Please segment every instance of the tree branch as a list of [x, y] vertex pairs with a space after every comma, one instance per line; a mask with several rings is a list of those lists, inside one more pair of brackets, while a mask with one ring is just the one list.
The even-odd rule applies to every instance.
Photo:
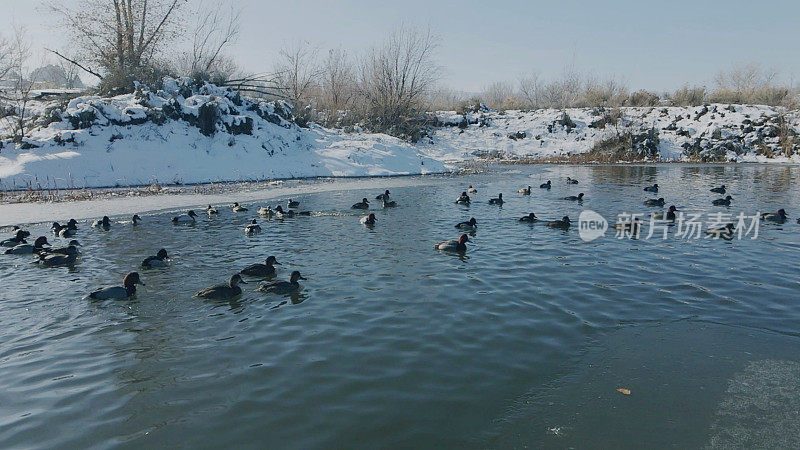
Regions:
[[57, 51], [51, 49], [45, 48], [46, 50], [53, 53], [57, 56], [78, 67], [88, 73], [97, 77], [102, 80], [103, 76], [97, 72], [86, 67], [82, 65], [74, 60], [67, 57], [63, 55]]

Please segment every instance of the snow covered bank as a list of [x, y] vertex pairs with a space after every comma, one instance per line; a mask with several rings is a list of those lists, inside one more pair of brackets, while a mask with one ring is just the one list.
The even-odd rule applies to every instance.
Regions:
[[376, 176], [447, 172], [443, 164], [427, 157], [410, 144], [383, 134], [345, 133], [316, 126], [304, 130], [291, 122], [288, 105], [281, 102], [255, 102], [242, 98], [230, 91], [210, 85], [197, 86], [186, 80], [167, 80], [163, 91], [151, 92], [143, 89], [131, 94], [110, 98], [91, 96], [75, 98], [62, 108], [50, 103], [37, 104], [41, 119], [53, 123], [43, 123], [28, 134], [22, 145], [14, 146], [7, 140], [0, 149], [0, 189], [95, 187], [145, 185], [156, 182], [164, 184], [328, 176]]
[[429, 154], [443, 161], [463, 161], [482, 156], [514, 158], [545, 158], [562, 157], [592, 151], [597, 144], [621, 135], [628, 135], [641, 140], [635, 146], [650, 160], [675, 161], [758, 162], [800, 163], [800, 140], [796, 136], [800, 130], [800, 114], [796, 111], [787, 112], [775, 107], [751, 105], [728, 105], [714, 104], [694, 107], [625, 107], [614, 110], [598, 108], [499, 112], [488, 110], [473, 112], [463, 115], [452, 111], [436, 113], [439, 124], [432, 138], [424, 147]]

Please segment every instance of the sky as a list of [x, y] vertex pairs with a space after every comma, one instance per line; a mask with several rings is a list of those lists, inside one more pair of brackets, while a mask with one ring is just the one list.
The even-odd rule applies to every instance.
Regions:
[[[389, 2], [353, 0], [228, 0], [243, 9], [240, 38], [230, 53], [244, 69], [255, 72], [269, 72], [281, 46], [300, 40], [308, 41], [322, 49], [341, 47], [356, 55], [381, 42], [387, 34], [401, 25], [432, 29], [438, 40], [437, 59], [442, 68], [444, 86], [460, 91], [477, 92], [494, 81], [515, 81], [523, 74], [536, 73], [545, 80], [557, 77], [568, 67], [602, 78], [611, 77], [625, 81], [631, 89], [647, 89], [658, 92], [675, 89], [685, 84], [713, 85], [714, 74], [735, 64], [754, 62], [778, 72], [785, 82], [798, 82], [800, 74], [800, 0], [773, 0], [767, 4], [750, 0], [625, 0], [547, 1], [461, 0], [457, 1], [407, 0]], [[9, 34], [12, 24], [25, 26], [35, 48], [49, 47], [64, 48], [67, 44], [55, 18], [46, 13], [37, 0], [0, 0], [0, 33]], [[71, 4], [80, 0], [62, 0]]]

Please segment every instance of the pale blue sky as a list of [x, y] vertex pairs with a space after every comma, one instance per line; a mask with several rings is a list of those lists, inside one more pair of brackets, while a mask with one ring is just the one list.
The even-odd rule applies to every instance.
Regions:
[[[535, 71], [546, 78], [559, 75], [568, 64], [601, 77], [614, 75], [626, 81], [632, 89], [645, 88], [658, 91], [675, 88], [687, 82], [693, 84], [711, 84], [715, 72], [739, 62], [756, 62], [779, 71], [785, 80], [800, 78], [800, 0], [774, 0], [767, 3], [744, 0], [681, 0], [659, 1], [638, 0], [540, 1], [455, 1], [409, 0], [386, 2], [358, 0], [296, 0], [274, 1], [244, 0], [235, 2], [245, 8], [240, 39], [232, 53], [242, 66], [253, 71], [268, 71], [279, 48], [286, 42], [303, 39], [325, 48], [341, 46], [355, 54], [382, 40], [386, 33], [402, 23], [432, 28], [440, 38], [438, 59], [443, 67], [446, 87], [475, 92], [493, 81], [514, 80], [522, 73]], [[0, 27], [6, 28], [13, 21], [26, 26], [37, 45], [63, 46], [51, 19], [38, 8], [39, 1], [0, 0]]]

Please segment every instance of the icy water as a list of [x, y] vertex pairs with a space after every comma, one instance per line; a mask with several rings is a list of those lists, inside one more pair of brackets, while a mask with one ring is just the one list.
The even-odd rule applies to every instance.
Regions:
[[[381, 179], [371, 189], [298, 195], [302, 209], [322, 212], [317, 216], [260, 222], [265, 231], [249, 238], [241, 230], [261, 204], [287, 201], [247, 202], [252, 211], [235, 215], [226, 205], [215, 219], [202, 216], [195, 226], [172, 226], [173, 211], [147, 215], [139, 228], [116, 222], [108, 233], [79, 224], [83, 255], [74, 270], [37, 268], [25, 257], [0, 255], [0, 447], [77, 448], [144, 447], [349, 448], [447, 447], [488, 448], [797, 447], [800, 443], [800, 289], [797, 262], [800, 257], [800, 167], [676, 166], [511, 166], [476, 175], [413, 177], [391, 190], [399, 208], [375, 211], [379, 222], [372, 230], [361, 225], [349, 205], [380, 193]], [[683, 211], [745, 213], [786, 209], [791, 219], [784, 225], [761, 225], [758, 240], [676, 239], [615, 240], [612, 230], [595, 242], [582, 242], [576, 226], [566, 232], [516, 221], [531, 210], [542, 218], [578, 217], [582, 207], [599, 212], [613, 223], [620, 212], [649, 212], [642, 187], [658, 182], [663, 197]], [[248, 283], [241, 298], [225, 303], [191, 298], [200, 288], [222, 282], [242, 267], [275, 254], [280, 279], [297, 269], [308, 278], [298, 296], [261, 295]], [[94, 288], [116, 282], [162, 246], [171, 253], [171, 264], [164, 269], [138, 270], [147, 285], [128, 301], [89, 301], [81, 298]], [[433, 250], [434, 242], [459, 236], [453, 224], [476, 216], [479, 226], [464, 257]], [[729, 208], [711, 206], [711, 187], [726, 183], [735, 203]], [[454, 198], [471, 183], [478, 189], [469, 208], [453, 204]], [[508, 200], [501, 208], [486, 202], [499, 191]], [[587, 194], [582, 205], [560, 199], [580, 192]], [[34, 235], [47, 233], [48, 224], [29, 225]], [[532, 196], [517, 195], [518, 187], [533, 184]], [[537, 187], [546, 179], [554, 181], [550, 192]], [[581, 181], [567, 186], [567, 175]]]

